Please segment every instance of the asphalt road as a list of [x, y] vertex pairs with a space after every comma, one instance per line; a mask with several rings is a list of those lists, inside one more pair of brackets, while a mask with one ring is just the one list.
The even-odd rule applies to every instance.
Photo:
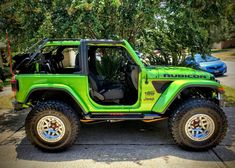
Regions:
[[5, 110], [0, 113], [0, 131], [1, 135], [0, 146], [0, 168], [35, 168], [39, 167], [48, 168], [54, 167], [58, 168], [67, 167], [71, 168], [76, 167], [103, 167], [101, 168], [110, 167], [130, 168], [133, 167], [178, 167], [182, 168], [187, 167], [193, 168], [228, 167], [235, 168], [235, 112], [234, 114], [235, 108], [226, 108], [225, 110], [229, 120], [229, 130], [225, 140], [217, 147], [212, 150], [201, 152], [191, 152], [180, 149], [172, 140], [167, 130], [167, 121], [162, 121], [155, 123], [146, 123], [134, 121], [113, 123], [103, 123], [83, 125], [79, 138], [75, 145], [65, 152], [57, 153], [45, 153], [37, 149], [29, 143], [25, 136], [23, 124], [28, 111], [23, 111], [15, 113], [10, 110]]
[[223, 85], [229, 86], [233, 88], [235, 88], [235, 62], [231, 62], [223, 61], [226, 63], [227, 67], [227, 73], [225, 73], [225, 75], [218, 77], [217, 76], [218, 81], [219, 79]]

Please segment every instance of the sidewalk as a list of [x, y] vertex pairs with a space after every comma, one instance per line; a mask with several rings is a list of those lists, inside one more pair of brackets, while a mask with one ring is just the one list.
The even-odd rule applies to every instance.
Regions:
[[6, 86], [8, 87], [4, 87], [3, 89], [4, 90], [0, 92], [0, 96], [3, 96], [11, 94], [12, 90], [11, 91], [11, 86]]

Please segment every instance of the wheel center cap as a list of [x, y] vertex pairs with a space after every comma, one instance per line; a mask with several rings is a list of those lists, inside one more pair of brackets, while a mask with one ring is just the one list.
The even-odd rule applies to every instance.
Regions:
[[49, 128], [52, 128], [54, 130], [59, 127], [56, 123], [51, 123], [51, 127]]
[[192, 123], [192, 125], [194, 128], [199, 127], [199, 125], [200, 121], [196, 120], [195, 119]]

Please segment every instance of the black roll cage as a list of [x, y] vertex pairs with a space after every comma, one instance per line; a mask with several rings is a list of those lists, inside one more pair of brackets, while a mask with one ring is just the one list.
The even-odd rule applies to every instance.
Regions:
[[[79, 52], [79, 53], [81, 53], [76, 56], [76, 59], [80, 59], [79, 60], [79, 66], [81, 69], [81, 73], [87, 75], [89, 71], [88, 70], [88, 53], [87, 49], [88, 45], [92, 44], [96, 45], [97, 44], [113, 44], [114, 46], [118, 44], [124, 44], [124, 42], [123, 40], [119, 40], [101, 39], [88, 39], [70, 38], [44, 38], [27, 49], [24, 53], [29, 53], [29, 56], [20, 62], [15, 69], [16, 69], [23, 63], [27, 61], [26, 65], [28, 66], [33, 62], [40, 52], [40, 50], [44, 47], [47, 42], [60, 41], [80, 41]], [[32, 49], [38, 45], [38, 47], [31, 52], [28, 52]], [[80, 57], [78, 58], [77, 58], [78, 55]]]

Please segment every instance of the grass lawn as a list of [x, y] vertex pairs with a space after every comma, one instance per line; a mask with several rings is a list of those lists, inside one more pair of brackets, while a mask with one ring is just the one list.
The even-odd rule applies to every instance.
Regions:
[[234, 61], [235, 63], [235, 49], [234, 48], [232, 49], [215, 50], [212, 50], [212, 55], [219, 58], [224, 61]]
[[224, 99], [224, 101], [227, 103], [224, 105], [229, 106], [235, 107], [235, 89], [227, 86], [223, 86], [225, 90]]
[[12, 96], [11, 92], [10, 94], [5, 94], [2, 96], [0, 96], [0, 109], [8, 109], [12, 108], [11, 100], [13, 96]]
[[234, 50], [235, 48], [230, 48], [226, 49], [211, 49], [212, 54], [213, 53], [224, 52], [232, 50]]

